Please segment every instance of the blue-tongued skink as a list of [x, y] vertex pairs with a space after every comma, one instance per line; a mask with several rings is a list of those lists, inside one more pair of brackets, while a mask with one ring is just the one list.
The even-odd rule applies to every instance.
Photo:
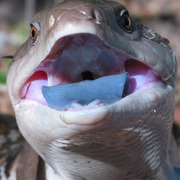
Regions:
[[169, 159], [168, 148], [173, 120], [174, 106], [174, 84], [176, 72], [176, 60], [174, 52], [166, 40], [149, 27], [134, 22], [126, 8], [121, 4], [107, 0], [68, 0], [52, 8], [40, 12], [32, 19], [30, 36], [15, 55], [8, 71], [7, 84], [9, 95], [14, 108], [19, 129], [27, 141], [42, 158], [46, 163], [47, 179], [70, 180], [178, 180], [177, 174], [172, 163]]

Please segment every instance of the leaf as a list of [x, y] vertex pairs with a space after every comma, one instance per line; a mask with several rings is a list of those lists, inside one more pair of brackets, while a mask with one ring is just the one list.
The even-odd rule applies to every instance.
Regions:
[[0, 70], [0, 83], [5, 84], [6, 82], [6, 75], [2, 72]]

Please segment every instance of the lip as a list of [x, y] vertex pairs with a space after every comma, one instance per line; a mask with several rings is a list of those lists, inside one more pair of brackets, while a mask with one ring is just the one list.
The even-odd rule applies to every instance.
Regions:
[[[161, 81], [160, 77], [157, 72], [152, 69], [138, 60], [128, 55], [118, 51], [117, 49], [113, 49], [106, 45], [104, 42], [94, 35], [90, 34], [76, 34], [63, 37], [56, 41], [50, 52], [47, 56], [38, 66], [31, 74], [22, 87], [19, 94], [22, 100], [31, 100], [36, 101], [46, 106], [49, 106], [43, 96], [41, 89], [44, 86], [53, 86], [63, 84], [70, 84], [75, 83], [86, 80], [91, 80], [106, 76], [113, 75], [121, 74], [128, 71], [129, 77], [129, 88], [125, 93], [123, 97], [128, 96], [142, 88], [147, 87], [151, 84]], [[94, 103], [96, 108], [103, 105], [102, 103], [97, 103], [93, 102], [84, 107], [80, 105], [81, 106], [74, 106], [70, 109], [94, 108], [90, 105]]]

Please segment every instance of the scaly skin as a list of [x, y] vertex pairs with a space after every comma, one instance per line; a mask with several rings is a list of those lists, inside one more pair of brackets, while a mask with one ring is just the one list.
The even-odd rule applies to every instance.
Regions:
[[[138, 180], [164, 180], [175, 179], [171, 165], [168, 161], [167, 149], [172, 127], [174, 108], [174, 84], [176, 69], [176, 62], [174, 54], [172, 50], [166, 42], [156, 33], [151, 29], [142, 25], [138, 25], [132, 20], [133, 31], [131, 33], [127, 32], [116, 23], [116, 15], [125, 10], [125, 7], [118, 3], [110, 1], [101, 1], [89, 0], [78, 1], [70, 0], [51, 8], [43, 11], [39, 13], [33, 18], [32, 22], [39, 31], [37, 40], [34, 45], [30, 37], [17, 52], [10, 66], [7, 79], [8, 90], [11, 101], [14, 108], [19, 129], [27, 141], [37, 152], [55, 171], [63, 180]], [[38, 66], [47, 56], [50, 52], [56, 41], [62, 37], [80, 33], [86, 33], [94, 35], [103, 41], [110, 48], [123, 53], [145, 64], [154, 70], [159, 75], [160, 80], [149, 87], [144, 87], [114, 103], [106, 105], [101, 105], [94, 108], [86, 108], [79, 110], [66, 110], [68, 111], [57, 110], [36, 101], [27, 99], [21, 99], [20, 92], [23, 85], [26, 81], [34, 72]]]

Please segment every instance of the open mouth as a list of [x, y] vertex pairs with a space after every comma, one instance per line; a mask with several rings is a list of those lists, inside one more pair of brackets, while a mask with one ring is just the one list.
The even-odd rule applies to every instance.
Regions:
[[66, 110], [72, 108], [96, 107], [102, 105], [113, 103], [129, 95], [142, 88], [147, 87], [154, 83], [160, 81], [159, 75], [151, 68], [130, 56], [109, 47], [101, 40], [94, 35], [88, 34], [78, 34], [74, 35], [71, 35], [61, 38], [56, 42], [48, 55], [35, 70], [20, 90], [20, 95], [21, 99], [30, 99], [59, 110]]

